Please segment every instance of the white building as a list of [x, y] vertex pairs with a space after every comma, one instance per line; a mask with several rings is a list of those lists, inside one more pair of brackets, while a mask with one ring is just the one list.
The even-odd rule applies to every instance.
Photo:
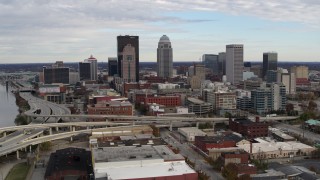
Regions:
[[234, 44], [230, 45], [227, 45], [226, 48], [226, 71], [227, 81], [234, 85], [239, 83], [243, 78], [243, 45], [239, 44]]
[[178, 132], [182, 134], [188, 141], [193, 141], [195, 140], [195, 136], [205, 136], [206, 134], [206, 133], [196, 127], [188, 127], [184, 128], [178, 128]]

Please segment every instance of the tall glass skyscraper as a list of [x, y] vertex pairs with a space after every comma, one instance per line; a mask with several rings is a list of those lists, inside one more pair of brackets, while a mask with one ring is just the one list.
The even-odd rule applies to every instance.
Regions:
[[262, 77], [265, 78], [265, 75], [266, 77], [268, 71], [271, 70], [277, 70], [277, 60], [278, 62], [277, 53], [275, 52], [267, 52], [263, 53], [263, 68]]
[[135, 69], [135, 74], [136, 82], [140, 81], [139, 80], [139, 36], [132, 36], [126, 35], [124, 36], [117, 36], [117, 47], [118, 65], [118, 73], [119, 77], [122, 77], [122, 68], [123, 52], [124, 48], [129, 44], [135, 49], [135, 64], [136, 62]]
[[163, 77], [165, 78], [172, 77], [173, 73], [173, 56], [171, 43], [169, 38], [165, 35], [163, 35], [160, 39], [158, 44], [157, 53], [157, 72], [159, 77]]

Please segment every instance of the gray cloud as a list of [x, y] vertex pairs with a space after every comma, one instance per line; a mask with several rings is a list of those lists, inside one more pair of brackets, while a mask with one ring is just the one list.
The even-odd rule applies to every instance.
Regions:
[[[205, 19], [193, 18], [185, 19], [174, 15], [175, 12], [182, 12], [193, 11], [197, 12], [206, 11], [221, 12], [225, 14], [254, 16], [273, 21], [296, 22], [300, 23], [309, 27], [319, 29], [320, 25], [320, 1], [316, 0], [284, 0], [280, 1], [274, 0], [263, 1], [257, 0], [250, 1], [240, 0], [217, 0], [213, 1], [205, 0], [190, 1], [182, 0], [133, 0], [129, 1], [125, 0], [48, 0], [2, 0], [0, 3], [0, 20], [1, 24], [0, 29], [0, 62], [12, 57], [22, 58], [23, 60], [32, 59], [37, 59], [42, 60], [49, 57], [49, 60], [56, 58], [66, 58], [66, 60], [82, 60], [84, 55], [95, 53], [100, 54], [100, 58], [106, 59], [106, 56], [113, 56], [115, 53], [115, 36], [122, 34], [143, 34], [146, 38], [146, 43], [140, 43], [142, 51], [145, 49], [148, 50], [156, 44], [158, 40], [155, 34], [171, 33], [175, 34], [184, 33], [188, 33], [188, 29], [182, 29], [177, 25], [181, 24], [214, 22], [220, 20], [212, 19]], [[144, 58], [152, 59], [149, 55]], [[147, 55], [151, 52], [145, 52]]]

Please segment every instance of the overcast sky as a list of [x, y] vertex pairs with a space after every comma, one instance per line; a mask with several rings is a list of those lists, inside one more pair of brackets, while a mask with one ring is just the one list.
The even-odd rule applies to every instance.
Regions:
[[108, 57], [116, 56], [116, 35], [138, 35], [140, 39], [140, 61], [156, 61], [156, 50], [159, 39], [163, 34], [167, 35], [172, 42], [174, 61], [197, 61], [205, 53], [216, 54], [225, 50], [225, 44], [244, 44], [244, 61], [262, 61], [262, 52], [273, 51], [278, 52], [279, 61], [320, 61], [320, 0], [203, 0], [108, 0], [0, 0], [0, 63], [54, 62], [60, 60], [67, 62], [77, 62], [88, 58], [91, 54], [99, 60], [106, 62]]

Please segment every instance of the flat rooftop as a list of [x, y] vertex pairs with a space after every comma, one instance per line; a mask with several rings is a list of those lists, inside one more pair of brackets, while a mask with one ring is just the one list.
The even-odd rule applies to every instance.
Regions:
[[129, 146], [107, 147], [103, 147], [91, 149], [96, 163], [99, 162], [113, 162], [132, 161], [143, 160], [160, 159], [164, 159], [164, 161], [179, 160], [183, 160], [184, 158], [181, 154], [176, 154], [169, 149], [166, 145], [153, 146], [149, 145], [144, 145], [140, 146]]
[[142, 165], [129, 166], [115, 167], [111, 167], [95, 169], [95, 177], [97, 178], [101, 178], [101, 179], [106, 177], [106, 175], [111, 179], [139, 179], [156, 177], [175, 176], [186, 174], [195, 174], [196, 172], [188, 165], [183, 161], [176, 161], [174, 162], [166, 162], [150, 163]]

